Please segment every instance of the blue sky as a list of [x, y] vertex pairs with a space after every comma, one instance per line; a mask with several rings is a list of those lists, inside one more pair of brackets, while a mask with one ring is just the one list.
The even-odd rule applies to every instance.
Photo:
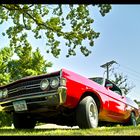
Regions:
[[[90, 9], [91, 15], [91, 16], [95, 18], [95, 20], [93, 24], [95, 31], [100, 32], [100, 36], [99, 38], [95, 40], [95, 44], [93, 48], [92, 49], [92, 53], [89, 57], [84, 57], [78, 50], [76, 56], [68, 58], [65, 57], [64, 53], [66, 52], [65, 47], [62, 43], [62, 52], [61, 56], [57, 59], [45, 53], [45, 52], [42, 46], [41, 48], [41, 52], [45, 55], [44, 56], [48, 61], [52, 61], [53, 65], [53, 67], [48, 69], [50, 73], [51, 72], [54, 71], [62, 69], [60, 68], [65, 68], [71, 70], [80, 74], [87, 77], [99, 76], [103, 76], [105, 69], [101, 68], [100, 65], [101, 65], [112, 60], [114, 60], [120, 65], [112, 64], [115, 68], [116, 72], [123, 72], [125, 76], [126, 74], [128, 77], [128, 81], [132, 82], [134, 83], [136, 87], [127, 95], [133, 99], [136, 99], [140, 101], [140, 65], [139, 61], [140, 55], [140, 5], [136, 5], [132, 4], [134, 5], [112, 5], [112, 10], [104, 17], [102, 17], [97, 9]], [[45, 41], [41, 40], [40, 42], [36, 42], [31, 39], [32, 43], [34, 47], [37, 47], [45, 45]], [[3, 45], [7, 45], [7, 42], [5, 38], [4, 40], [0, 34], [0, 47], [3, 47]], [[4, 29], [1, 25], [0, 30], [1, 31]]]

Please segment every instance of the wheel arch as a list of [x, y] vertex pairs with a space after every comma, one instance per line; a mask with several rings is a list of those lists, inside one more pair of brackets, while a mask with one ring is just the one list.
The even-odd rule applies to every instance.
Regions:
[[85, 92], [84, 92], [80, 98], [79, 102], [84, 98], [87, 96], [91, 96], [95, 101], [98, 109], [98, 114], [100, 111], [101, 103], [100, 98], [96, 93], [88, 91], [87, 91]]

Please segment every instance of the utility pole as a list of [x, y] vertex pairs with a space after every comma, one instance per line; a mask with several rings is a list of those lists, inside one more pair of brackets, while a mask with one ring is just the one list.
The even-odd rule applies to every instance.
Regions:
[[113, 60], [111, 61], [106, 63], [100, 66], [100, 67], [105, 68], [106, 68], [107, 72], [107, 79], [109, 79], [109, 67], [114, 63], [118, 64], [117, 63], [117, 62]]

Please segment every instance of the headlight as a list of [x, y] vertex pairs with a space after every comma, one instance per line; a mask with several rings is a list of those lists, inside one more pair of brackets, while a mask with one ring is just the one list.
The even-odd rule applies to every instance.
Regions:
[[5, 89], [3, 91], [3, 98], [6, 98], [8, 95], [8, 91], [9, 90]]
[[3, 91], [1, 89], [0, 92], [0, 98], [2, 98], [3, 94], [2, 96]]
[[56, 78], [51, 78], [50, 82], [50, 86], [53, 88], [55, 88], [59, 86], [59, 78], [55, 77]]
[[40, 84], [40, 88], [43, 90], [47, 89], [49, 85], [49, 81], [47, 79], [43, 79]]

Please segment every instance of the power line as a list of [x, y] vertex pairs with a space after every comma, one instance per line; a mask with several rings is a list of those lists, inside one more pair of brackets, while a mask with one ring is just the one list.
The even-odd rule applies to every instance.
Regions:
[[[123, 73], [123, 75], [126, 75], [130, 82], [131, 81], [133, 82], [131, 83], [137, 83], [139, 81], [140, 84], [140, 74], [138, 74], [131, 70], [127, 68], [121, 67], [123, 66], [117, 63], [117, 66], [113, 68], [112, 67], [113, 71], [112, 73], [114, 73], [114, 71], [118, 73], [117, 71], [120, 71], [118, 72]], [[132, 80], [129, 79], [131, 78]], [[125, 68], [125, 72], [124, 70]], [[111, 70], [111, 69], [110, 68], [110, 70]], [[127, 71], [128, 71], [128, 72], [127, 73]], [[126, 73], [127, 74], [125, 74], [125, 73]], [[110, 74], [110, 76], [111, 76], [111, 75]]]
[[[124, 71], [121, 67], [117, 68], [122, 73], [125, 75], [129, 78], [131, 77], [133, 81], [139, 81], [140, 82], [140, 75], [135, 75], [131, 73], [131, 71], [126, 72], [127, 70]], [[123, 72], [122, 72], [123, 71]], [[125, 73], [124, 72], [125, 72]]]
[[[100, 66], [103, 68], [106, 68], [106, 71], [104, 73], [106, 72], [107, 74], [107, 79], [109, 79], [109, 73], [110, 69], [109, 68], [113, 65], [111, 64], [115, 63], [119, 66], [113, 68], [113, 71], [117, 69], [121, 72], [119, 73], [122, 73], [128, 77], [128, 80], [131, 76], [133, 82], [134, 80], [134, 82], [139, 81], [140, 83], [140, 73], [136, 71], [129, 67], [127, 67], [121, 64], [121, 65], [117, 63], [117, 62], [113, 60], [113, 61], [108, 62]], [[124, 72], [125, 69], [125, 74]]]
[[120, 67], [120, 69], [131, 75], [132, 75], [138, 78], [139, 77], [140, 79], [140, 75], [132, 72], [133, 71], [130, 71], [126, 69], [124, 69]]
[[[118, 66], [113, 68], [113, 70], [117, 70], [116, 69], [120, 70], [121, 68], [121, 72], [123, 70], [124, 71], [124, 69], [126, 73], [129, 74], [130, 74], [136, 77], [137, 79], [139, 77], [140, 79], [140, 73], [137, 72], [123, 65], [123, 67], [121, 63], [121, 65], [117, 63], [118, 65]], [[124, 73], [125, 72], [123, 72], [123, 73]]]
[[125, 66], [121, 64], [121, 66], [131, 71], [140, 75], [140, 72], [138, 72], [130, 67], [126, 66]]

